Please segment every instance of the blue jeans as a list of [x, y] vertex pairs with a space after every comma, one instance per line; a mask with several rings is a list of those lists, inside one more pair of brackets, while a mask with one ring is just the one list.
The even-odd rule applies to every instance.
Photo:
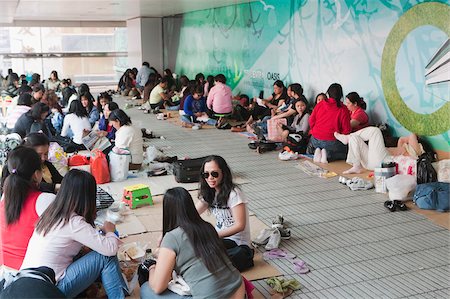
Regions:
[[174, 106], [166, 106], [165, 109], [169, 111], [178, 111], [180, 106], [181, 105], [176, 105]]
[[156, 294], [151, 287], [150, 287], [148, 282], [145, 282], [140, 288], [140, 298], [144, 299], [159, 298], [173, 299], [188, 298], [192, 298], [192, 296], [183, 296], [175, 293], [167, 289], [161, 294]]
[[256, 122], [256, 126], [258, 126], [261, 130], [264, 135], [268, 134], [267, 123], [268, 120], [271, 119], [271, 116], [265, 116], [260, 122]]
[[[196, 123], [196, 117], [194, 116], [185, 115], [181, 115], [180, 117], [182, 122], [189, 123], [189, 124]], [[207, 121], [207, 125], [216, 126], [214, 125], [218, 122], [214, 119], [211, 119], [211, 118]]]
[[66, 270], [65, 276], [57, 283], [57, 287], [69, 298], [73, 298], [85, 290], [100, 277], [108, 298], [125, 298], [124, 290], [128, 292], [127, 287], [123, 279], [118, 260], [116, 256], [110, 257], [104, 256], [94, 251], [92, 251], [72, 263]]
[[343, 144], [337, 140], [321, 140], [317, 139], [313, 136], [310, 137], [309, 143], [307, 147], [307, 154], [314, 154], [315, 149], [318, 148], [322, 149], [326, 149], [327, 153], [327, 160], [331, 162], [337, 160], [345, 160], [347, 156], [348, 146]]

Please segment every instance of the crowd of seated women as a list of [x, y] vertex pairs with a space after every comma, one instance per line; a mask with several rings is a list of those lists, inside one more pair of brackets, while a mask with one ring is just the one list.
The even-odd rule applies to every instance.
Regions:
[[[52, 72], [49, 82], [44, 85], [36, 75], [33, 86], [15, 81], [6, 90], [17, 100], [8, 111], [8, 128], [25, 139], [22, 145], [11, 151], [2, 173], [0, 211], [0, 278], [7, 278], [21, 269], [47, 267], [53, 271], [56, 291], [67, 297], [76, 297], [100, 278], [109, 298], [122, 298], [130, 293], [120, 271], [119, 263], [116, 256], [120, 243], [112, 223], [105, 221], [99, 232], [94, 223], [96, 216], [96, 182], [90, 173], [72, 169], [63, 177], [48, 160], [49, 145], [59, 137], [68, 138], [82, 149], [82, 139], [86, 132], [97, 130], [98, 135], [109, 139], [118, 148], [128, 149], [131, 155], [130, 169], [139, 169], [143, 158], [142, 133], [132, 125], [132, 120], [113, 100], [109, 93], [101, 93], [95, 100], [86, 84], [82, 84], [74, 93], [68, 91], [71, 83], [63, 80], [57, 84], [57, 72]], [[168, 69], [162, 77], [145, 62], [140, 70], [127, 70], [119, 83], [118, 89], [129, 95], [133, 92], [142, 98], [142, 109], [146, 111], [162, 109], [178, 110], [184, 127], [193, 127], [202, 122], [222, 128], [224, 117], [233, 117], [243, 123], [234, 130], [266, 131], [269, 120], [286, 120], [278, 124], [284, 142], [292, 135], [300, 135], [306, 140], [305, 151], [314, 155], [314, 161], [324, 163], [345, 158], [353, 167], [349, 172], [359, 172], [362, 167], [371, 168], [385, 158], [386, 153], [379, 130], [370, 126], [365, 103], [356, 92], [349, 93], [344, 99], [341, 85], [333, 82], [325, 92], [317, 95], [313, 105], [304, 97], [302, 84], [294, 83], [287, 86], [280, 80], [274, 82], [272, 95], [266, 98], [233, 97], [224, 75], [208, 76], [199, 73], [192, 81], [185, 75], [176, 80]], [[149, 268], [149, 278], [141, 287], [141, 298], [183, 298], [167, 289], [174, 270], [187, 282], [193, 298], [244, 298], [245, 294], [243, 279], [239, 272], [253, 267], [254, 251], [251, 247], [248, 199], [234, 182], [229, 166], [222, 157], [214, 155], [205, 159], [200, 172], [200, 187], [196, 204], [187, 190], [180, 188], [169, 189], [163, 197], [163, 233], [158, 245], [156, 260]], [[420, 153], [420, 146], [410, 139], [402, 141], [400, 150]], [[215, 227], [204, 221], [199, 215], [209, 210], [216, 218]], [[19, 76], [10, 73], [8, 82]], [[368, 149], [364, 148], [365, 141], [369, 141]], [[379, 155], [367, 154], [377, 151]]]

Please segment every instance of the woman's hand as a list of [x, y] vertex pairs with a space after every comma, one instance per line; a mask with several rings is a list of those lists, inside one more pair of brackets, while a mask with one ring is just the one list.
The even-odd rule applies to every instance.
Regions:
[[105, 221], [103, 225], [102, 230], [105, 234], [109, 232], [113, 232], [114, 233], [116, 229], [116, 228], [115, 224], [112, 223], [108, 221]]

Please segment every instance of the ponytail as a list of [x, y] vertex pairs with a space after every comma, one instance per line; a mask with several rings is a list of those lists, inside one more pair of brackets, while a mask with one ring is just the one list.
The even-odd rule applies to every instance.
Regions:
[[367, 106], [366, 102], [364, 100], [362, 96], [358, 102], [358, 106], [362, 108], [364, 110], [366, 110]]
[[39, 156], [34, 149], [21, 146], [19, 146], [9, 153], [7, 163], [3, 170], [6, 174], [2, 174], [2, 190], [4, 197], [5, 215], [7, 226], [15, 222], [19, 219], [24, 204], [29, 192], [33, 185], [32, 182], [32, 177], [35, 172], [36, 171], [41, 169], [41, 161]]

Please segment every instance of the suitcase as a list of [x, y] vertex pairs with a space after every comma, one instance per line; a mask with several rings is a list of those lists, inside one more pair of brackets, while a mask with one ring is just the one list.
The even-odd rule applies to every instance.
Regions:
[[173, 172], [175, 179], [178, 183], [188, 183], [199, 182], [200, 176], [200, 170], [206, 157], [199, 158], [182, 160], [179, 160], [173, 163]]

